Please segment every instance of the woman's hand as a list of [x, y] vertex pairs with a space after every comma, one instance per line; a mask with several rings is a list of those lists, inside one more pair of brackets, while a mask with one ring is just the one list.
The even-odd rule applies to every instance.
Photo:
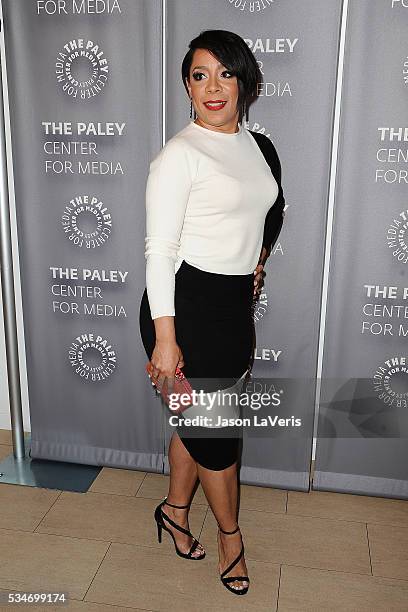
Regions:
[[177, 366], [181, 368], [184, 366], [184, 361], [181, 349], [174, 340], [164, 340], [156, 339], [156, 343], [151, 358], [152, 369], [151, 376], [152, 381], [160, 390], [167, 378], [168, 384], [167, 392], [171, 393], [173, 389], [175, 371]]
[[254, 299], [259, 297], [259, 294], [262, 287], [264, 283], [264, 274], [265, 276], [264, 270], [263, 272], [264, 266], [260, 263], [259, 262], [254, 272], [254, 289], [253, 296], [254, 294]]

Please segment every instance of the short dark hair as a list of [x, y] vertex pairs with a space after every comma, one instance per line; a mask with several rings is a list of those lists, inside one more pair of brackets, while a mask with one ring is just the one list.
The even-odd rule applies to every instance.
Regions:
[[262, 81], [262, 74], [254, 55], [242, 37], [232, 32], [218, 29], [203, 31], [189, 43], [189, 50], [184, 57], [181, 70], [184, 87], [188, 93], [186, 82], [189, 77], [193, 55], [196, 49], [205, 49], [212, 53], [231, 73], [237, 77], [238, 85], [238, 94], [237, 109], [239, 113], [238, 121], [241, 123], [245, 110], [248, 118], [248, 106], [257, 98], [257, 84]]

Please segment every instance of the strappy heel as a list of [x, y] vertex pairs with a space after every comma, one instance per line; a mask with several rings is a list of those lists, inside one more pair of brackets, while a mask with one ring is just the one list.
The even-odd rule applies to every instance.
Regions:
[[[173, 540], [177, 554], [184, 558], [195, 560], [202, 560], [206, 555], [205, 550], [200, 556], [194, 557], [192, 554], [200, 543], [194, 537], [190, 531], [182, 527], [176, 523], [163, 511], [162, 506], [166, 504], [172, 507], [181, 509], [188, 508], [190, 504], [182, 506], [174, 505], [167, 502], [167, 496], [155, 509], [154, 515], [157, 525], [159, 543], [161, 543], [161, 539], [162, 529], [163, 529], [169, 532]], [[181, 552], [177, 546], [174, 535], [170, 529], [164, 524], [163, 518], [178, 530], [194, 538], [192, 545], [188, 553]]]
[[[226, 588], [232, 592], [239, 595], [243, 595], [247, 593], [249, 588], [249, 584], [250, 580], [248, 576], [233, 576], [225, 577], [236, 565], [243, 556], [244, 554], [244, 545], [242, 544], [241, 550], [239, 554], [233, 562], [221, 573], [220, 577], [221, 581]], [[232, 587], [228, 583], [240, 580], [238, 581], [248, 581], [248, 585], [240, 589]], [[234, 530], [229, 532], [224, 530], [218, 525], [220, 531], [225, 534], [234, 534], [240, 529], [239, 526]]]

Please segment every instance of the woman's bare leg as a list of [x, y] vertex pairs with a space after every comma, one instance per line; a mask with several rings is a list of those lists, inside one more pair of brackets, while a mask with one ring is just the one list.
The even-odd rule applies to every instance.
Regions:
[[[238, 523], [238, 489], [237, 462], [225, 469], [217, 471], [208, 469], [197, 463], [198, 476], [212, 511], [221, 528], [227, 531], [233, 531]], [[234, 534], [224, 534], [218, 531], [218, 546], [220, 562], [218, 570], [220, 574], [240, 553], [242, 542], [239, 530]], [[248, 575], [244, 557], [234, 567], [227, 575]], [[241, 589], [249, 583], [245, 581], [235, 581], [228, 584], [234, 588]]]
[[[184, 445], [176, 431], [174, 431], [169, 446], [170, 482], [168, 497], [169, 502], [176, 505], [186, 505], [191, 501], [192, 493], [197, 480], [197, 465]], [[189, 529], [188, 518], [188, 514], [189, 508], [183, 509], [178, 509], [164, 504], [163, 510], [172, 520], [185, 529]], [[176, 529], [163, 518], [165, 524], [172, 532], [175, 538], [177, 545], [181, 552], [186, 553], [190, 550], [193, 540], [190, 536], [184, 534]], [[193, 554], [194, 557], [201, 556], [204, 548], [199, 544]]]

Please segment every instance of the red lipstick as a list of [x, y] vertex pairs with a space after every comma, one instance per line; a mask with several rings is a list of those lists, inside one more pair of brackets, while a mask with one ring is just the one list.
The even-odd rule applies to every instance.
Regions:
[[225, 106], [226, 102], [225, 100], [211, 100], [203, 103], [208, 110], [216, 111], [221, 109]]

